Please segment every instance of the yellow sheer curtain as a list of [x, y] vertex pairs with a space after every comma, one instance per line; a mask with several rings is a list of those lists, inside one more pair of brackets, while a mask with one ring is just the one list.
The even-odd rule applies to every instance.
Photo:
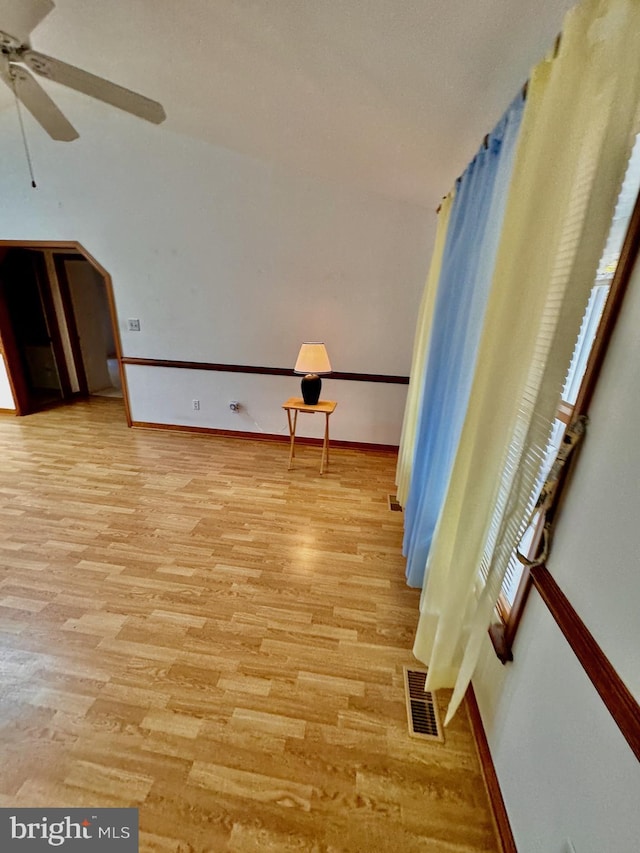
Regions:
[[415, 655], [429, 666], [426, 688], [455, 687], [447, 716], [448, 722], [462, 699], [472, 675], [488, 627], [511, 550], [522, 527], [573, 346], [603, 248], [630, 150], [640, 95], [640, 4], [637, 0], [586, 0], [567, 15], [558, 59], [539, 64], [532, 76], [470, 402], [447, 494], [432, 547], [414, 649]]
[[453, 189], [443, 200], [439, 208], [436, 234], [430, 267], [420, 306], [415, 336], [411, 370], [396, 472], [397, 499], [403, 507], [408, 496], [412, 473], [418, 416], [420, 409], [424, 376], [434, 310], [451, 208], [455, 192]]

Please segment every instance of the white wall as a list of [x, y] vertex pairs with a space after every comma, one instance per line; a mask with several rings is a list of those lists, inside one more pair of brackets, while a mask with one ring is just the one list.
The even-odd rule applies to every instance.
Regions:
[[[112, 275], [123, 352], [126, 356], [292, 368], [302, 340], [325, 340], [335, 371], [408, 375], [416, 315], [429, 261], [435, 212], [343, 186], [324, 183], [155, 127], [71, 93], [56, 89], [56, 98], [77, 125], [82, 138], [70, 144], [50, 142], [26, 116], [38, 188], [30, 187], [15, 117], [10, 110], [0, 113], [0, 197], [0, 239], [78, 240]], [[344, 423], [345, 439], [376, 442], [378, 417], [384, 419], [385, 442], [398, 442], [405, 388], [366, 384], [357, 395], [364, 405]], [[234, 387], [234, 399], [246, 394], [256, 421], [267, 421], [293, 391], [255, 376]], [[131, 381], [132, 409], [153, 404], [152, 421], [175, 422], [174, 381], [157, 369], [144, 378], [152, 384], [144, 401], [138, 398], [135, 378]], [[228, 427], [212, 404], [206, 426]], [[342, 401], [352, 390], [336, 381], [335, 397]], [[127, 332], [127, 318], [140, 318], [141, 332]], [[197, 384], [182, 371], [180, 382]], [[180, 410], [182, 421], [191, 413]]]
[[[516, 640], [513, 663], [502, 668], [487, 642], [486, 652], [473, 681], [503, 793], [520, 853], [565, 853], [565, 840], [571, 837], [577, 853], [636, 853], [640, 845], [640, 766], [536, 592], [532, 591]], [[640, 339], [640, 269], [637, 265], [590, 413], [589, 430], [556, 533], [548, 568], [635, 697], [640, 700], [640, 577], [638, 569], [638, 520], [640, 516], [640, 456], [637, 437], [640, 414]]]
[[[288, 435], [286, 414], [280, 405], [290, 397], [300, 396], [300, 377], [258, 375], [127, 365], [125, 372], [132, 402], [131, 415], [133, 421], [154, 423], [157, 412], [164, 411], [170, 423], [191, 426], [205, 426], [214, 422], [219, 429]], [[397, 444], [397, 420], [403, 416], [406, 386], [336, 380], [323, 377], [322, 398], [338, 400], [338, 406], [330, 418], [330, 435], [332, 439], [351, 441], [358, 435], [366, 434], [365, 441], [376, 444]], [[323, 437], [324, 416], [299, 414], [296, 434], [302, 436]], [[241, 403], [240, 413], [230, 412], [228, 404], [232, 399]], [[199, 411], [192, 411], [193, 399], [199, 399], [201, 407]]]

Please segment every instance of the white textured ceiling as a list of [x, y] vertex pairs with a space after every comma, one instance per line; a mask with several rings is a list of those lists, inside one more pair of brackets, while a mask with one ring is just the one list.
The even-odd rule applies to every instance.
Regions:
[[[573, 0], [260, 0], [56, 0], [54, 9], [31, 34], [33, 47], [162, 101], [168, 117], [157, 133], [167, 128], [326, 179], [347, 183], [431, 207], [446, 192], [528, 75], [530, 69], [549, 49]], [[0, 0], [0, 30], [2, 6], [29, 4], [30, 0]], [[12, 105], [10, 92], [0, 91], [0, 108]], [[56, 84], [47, 84], [48, 91], [55, 98]]]

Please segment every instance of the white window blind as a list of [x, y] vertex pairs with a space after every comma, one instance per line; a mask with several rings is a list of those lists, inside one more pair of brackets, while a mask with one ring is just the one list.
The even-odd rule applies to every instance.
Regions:
[[[612, 220], [606, 245], [599, 264], [595, 280], [583, 318], [561, 395], [561, 405], [564, 412], [570, 412], [576, 401], [610, 288], [635, 202], [640, 190], [640, 138], [636, 138]], [[527, 514], [530, 518], [538, 495], [560, 448], [566, 427], [564, 420], [555, 418], [540, 471], [527, 504]], [[515, 548], [510, 555], [502, 586], [501, 595], [508, 608], [513, 605], [523, 573], [523, 564], [517, 559]], [[534, 540], [537, 518], [535, 516], [523, 535], [519, 547], [520, 552], [532, 556], [529, 552]], [[482, 573], [486, 580], [487, 567], [483, 560]]]

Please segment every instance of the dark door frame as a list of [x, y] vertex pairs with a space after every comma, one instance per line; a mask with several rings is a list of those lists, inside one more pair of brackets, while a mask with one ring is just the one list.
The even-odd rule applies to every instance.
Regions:
[[68, 399], [72, 394], [70, 378], [63, 346], [59, 323], [55, 308], [51, 291], [51, 286], [43, 254], [33, 254], [32, 261], [45, 317], [60, 383], [63, 401]]
[[[60, 331], [44, 257], [40, 252], [33, 252], [23, 247], [14, 247], [2, 253], [3, 264], [9, 263], [9, 254], [15, 252], [12, 262], [13, 274], [8, 276], [0, 275], [0, 334], [4, 339], [4, 351], [7, 370], [16, 378], [15, 389], [20, 411], [25, 414], [55, 405], [71, 395], [71, 386]], [[33, 310], [39, 312], [46, 331], [46, 339], [54, 361], [57, 378], [59, 399], [41, 403], [34, 399], [24, 350], [15, 332], [15, 318], [10, 307], [9, 293], [14, 291], [19, 284], [14, 275], [28, 278], [31, 285], [35, 288], [33, 294], [38, 304]]]
[[53, 260], [60, 292], [75, 369], [79, 387], [79, 394], [84, 397], [89, 395], [88, 385], [80, 343], [80, 339], [68, 281], [68, 277], [65, 265], [65, 260], [78, 260], [78, 253], [54, 253]]

